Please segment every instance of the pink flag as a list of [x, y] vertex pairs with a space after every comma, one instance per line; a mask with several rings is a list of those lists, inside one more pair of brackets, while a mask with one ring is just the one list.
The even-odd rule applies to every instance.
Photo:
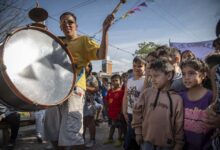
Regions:
[[140, 11], [142, 10], [138, 7], [136, 7], [131, 10], [135, 11]]
[[131, 14], [132, 14], [136, 11], [133, 10], [130, 10], [126, 13]]

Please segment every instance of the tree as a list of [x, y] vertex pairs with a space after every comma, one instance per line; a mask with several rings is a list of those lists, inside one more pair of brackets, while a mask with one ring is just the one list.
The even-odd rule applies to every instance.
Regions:
[[138, 45], [139, 49], [135, 51], [135, 54], [138, 55], [143, 55], [147, 54], [152, 51], [153, 51], [158, 47], [162, 45], [156, 44], [153, 42], [142, 42], [144, 43], [139, 43]]
[[0, 38], [0, 42], [1, 42], [6, 38], [7, 34], [11, 32], [12, 30], [13, 29], [18, 27], [26, 18], [28, 10], [27, 9], [23, 9], [25, 1], [26, 0], [1, 0], [0, 3]]

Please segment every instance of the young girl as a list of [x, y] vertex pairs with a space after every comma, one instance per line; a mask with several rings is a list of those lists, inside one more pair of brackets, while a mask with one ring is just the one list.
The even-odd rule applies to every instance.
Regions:
[[141, 94], [139, 99], [135, 105], [133, 109], [133, 118], [132, 125], [135, 130], [136, 138], [137, 143], [143, 144], [142, 150], [182, 150], [183, 144], [183, 105], [181, 97], [176, 93], [170, 90], [172, 79], [174, 75], [174, 66], [166, 60], [157, 60], [150, 65], [150, 69], [152, 80], [153, 87], [145, 89]]
[[198, 59], [190, 59], [183, 62], [182, 61], [181, 67], [183, 75], [183, 82], [187, 89], [187, 91], [180, 93], [181, 96], [183, 100], [185, 113], [184, 114], [184, 125], [185, 143], [184, 150], [206, 150], [210, 149], [211, 145], [211, 136], [213, 132], [213, 131], [208, 129], [205, 125], [204, 119], [206, 118], [206, 110], [211, 103], [212, 101], [212, 92], [202, 86], [202, 83], [206, 76], [207, 70], [207, 66], [202, 60]]
[[122, 122], [121, 118], [122, 114], [122, 103], [124, 92], [121, 88], [120, 86], [121, 84], [121, 79], [120, 75], [116, 75], [118, 74], [114, 75], [111, 78], [112, 89], [109, 90], [106, 98], [107, 104], [108, 115], [110, 120], [111, 120], [111, 126], [110, 128], [108, 140], [103, 143], [105, 144], [109, 144], [113, 142], [113, 135], [116, 127], [117, 129], [118, 127], [118, 138], [115, 142], [114, 145], [117, 147], [121, 146], [122, 142]]

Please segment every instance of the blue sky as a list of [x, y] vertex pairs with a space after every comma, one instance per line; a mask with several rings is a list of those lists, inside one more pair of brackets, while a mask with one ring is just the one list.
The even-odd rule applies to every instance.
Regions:
[[[131, 54], [138, 48], [138, 43], [144, 42], [150, 42], [150, 41], [161, 44], [168, 44], [169, 40], [173, 42], [195, 42], [215, 39], [215, 27], [217, 22], [220, 18], [220, 0], [155, 0], [151, 2], [147, 0], [147, 7], [141, 7], [141, 11], [137, 11], [133, 14], [123, 20], [119, 21], [112, 26], [109, 32], [109, 43], [114, 46], [109, 46], [109, 56], [113, 63], [113, 71], [126, 71], [130, 68], [133, 57]], [[39, 0], [40, 6], [48, 11], [50, 18], [47, 19], [46, 23], [49, 29], [49, 31], [56, 35], [63, 35], [59, 28], [59, 17], [60, 14], [65, 11], [71, 11], [75, 13], [78, 19], [78, 30], [91, 36], [101, 29], [103, 20], [113, 9], [120, 0]], [[128, 0], [119, 10], [115, 17], [118, 18], [120, 17], [129, 10], [135, 7], [146, 0]], [[94, 66], [94, 71], [101, 71], [101, 61], [96, 62], [93, 62]], [[35, 5], [35, 1], [33, 0], [28, 2], [28, 8]], [[101, 34], [100, 33], [96, 35], [96, 39], [100, 39]], [[122, 49], [128, 51], [129, 53], [124, 52], [118, 49]]]

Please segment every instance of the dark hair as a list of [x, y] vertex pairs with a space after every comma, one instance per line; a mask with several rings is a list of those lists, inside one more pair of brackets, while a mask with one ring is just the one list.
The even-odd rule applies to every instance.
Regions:
[[193, 58], [195, 59], [190, 59], [182, 62], [180, 65], [181, 69], [182, 69], [187, 66], [191, 67], [192, 68], [197, 71], [201, 72], [202, 73], [207, 73], [208, 71], [208, 67], [206, 63], [200, 59], [198, 58]]
[[145, 59], [146, 61], [148, 57], [151, 56], [155, 58], [157, 58], [157, 52], [156, 51], [152, 51], [150, 52], [146, 55]]
[[144, 59], [140, 56], [136, 56], [133, 60], [133, 63], [137, 63], [140, 62], [144, 64], [146, 63]]
[[211, 68], [218, 64], [220, 64], [220, 52], [213, 52], [215, 53], [211, 53], [205, 58], [205, 62], [208, 64], [209, 68]]
[[214, 40], [212, 45], [213, 47], [213, 49], [214, 47], [216, 51], [220, 51], [220, 37], [218, 37], [218, 38]]
[[148, 53], [146, 57], [146, 58], [150, 56], [157, 58], [157, 54], [156, 51], [152, 51]]
[[123, 73], [122, 73], [121, 77], [126, 76], [128, 76], [128, 74], [129, 73], [125, 72]]
[[171, 71], [172, 75], [172, 79], [174, 75], [174, 66], [167, 60], [163, 59], [159, 59], [157, 60], [151, 64], [149, 68], [156, 71], [160, 71], [166, 74], [170, 73]]
[[64, 13], [60, 15], [60, 22], [62, 18], [62, 17], [66, 15], [68, 15], [72, 16], [75, 20], [76, 22], [77, 20], [77, 18], [74, 13], [70, 12], [64, 12]]
[[91, 62], [87, 65], [89, 69], [88, 75], [89, 74], [91, 74], [93, 67], [92, 68], [92, 63]]
[[187, 53], [191, 53], [194, 57], [195, 59], [195, 54], [190, 50], [184, 50], [181, 54], [181, 58], [183, 54]]
[[169, 48], [165, 46], [161, 46], [163, 47], [158, 47], [157, 51], [156, 49], [157, 55], [157, 57], [162, 57], [160, 56], [165, 57], [163, 56], [167, 57], [171, 57], [171, 53], [170, 48]]
[[111, 80], [115, 79], [119, 79], [121, 83], [121, 76], [118, 74], [113, 75], [111, 76]]
[[102, 77], [102, 80], [108, 82], [108, 78], [104, 77], [103, 79]]

